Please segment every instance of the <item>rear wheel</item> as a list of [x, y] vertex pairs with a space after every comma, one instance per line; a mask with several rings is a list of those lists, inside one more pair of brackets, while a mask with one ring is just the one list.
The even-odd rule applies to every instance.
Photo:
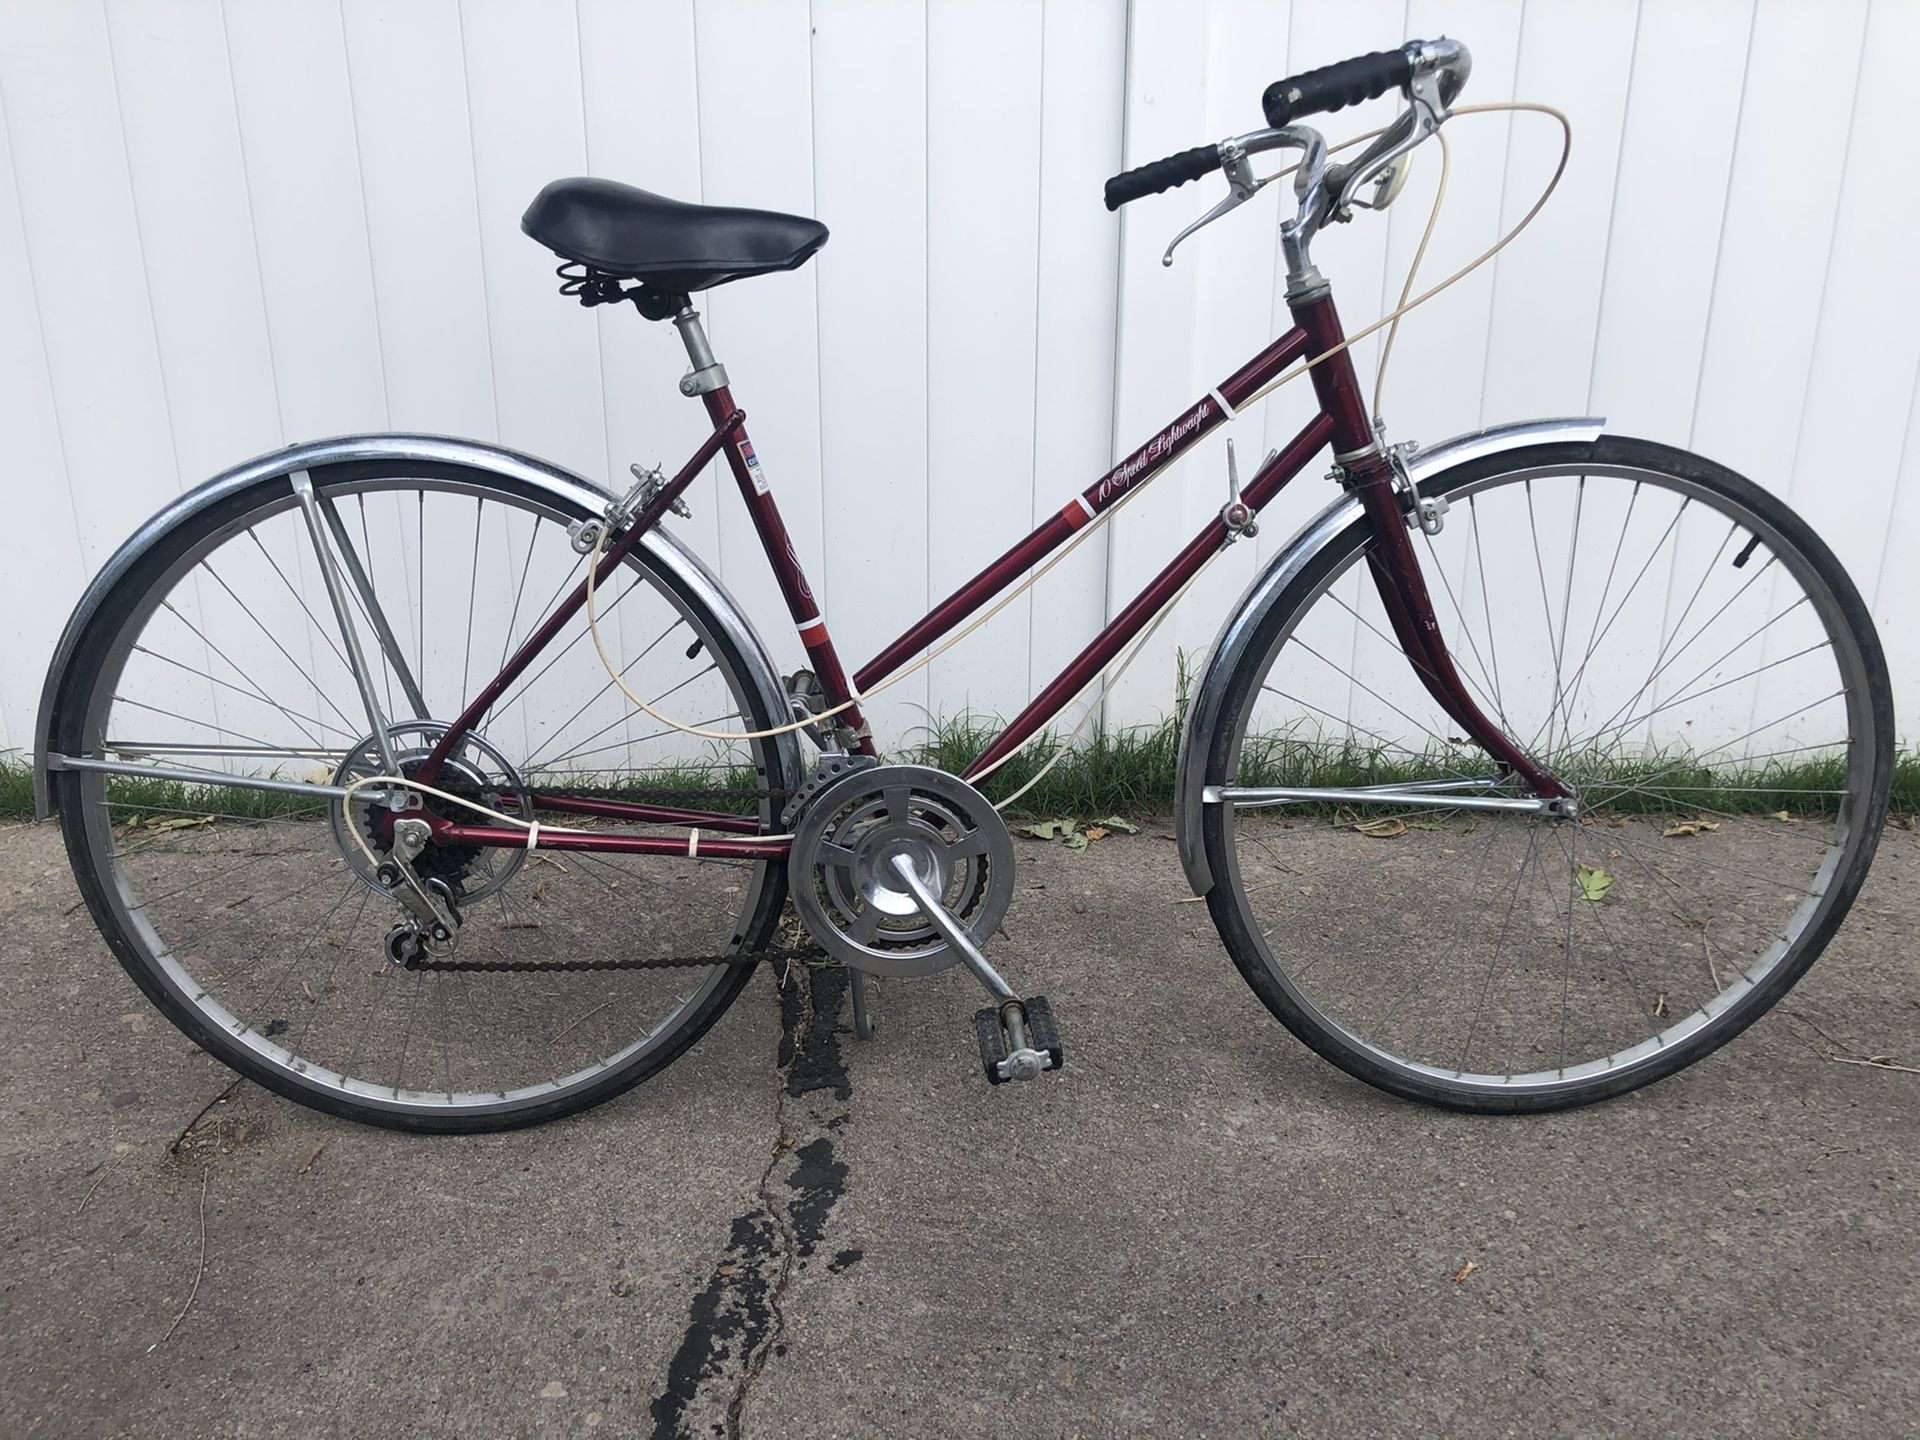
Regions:
[[1444, 638], [1473, 698], [1539, 764], [1578, 792], [1575, 819], [1446, 804], [1448, 797], [1524, 798], [1431, 700], [1396, 644], [1364, 563], [1373, 533], [1359, 520], [1326, 545], [1270, 608], [1243, 653], [1204, 757], [1210, 787], [1393, 786], [1394, 802], [1207, 804], [1203, 835], [1215, 882], [1208, 904], [1237, 967], [1276, 1016], [1317, 1051], [1362, 1079], [1404, 1096], [1472, 1111], [1542, 1110], [1593, 1102], [1676, 1072], [1726, 1042], [1785, 995], [1835, 932], [1864, 879], [1886, 816], [1894, 751], [1889, 682], [1869, 614], [1835, 557], [1785, 505], [1723, 467], [1671, 448], [1610, 435], [1590, 444], [1540, 446], [1464, 463], [1421, 486], [1451, 503], [1441, 535], [1415, 538]]
[[[719, 964], [656, 970], [562, 970], [569, 962], [735, 953], [769, 943], [784, 899], [784, 863], [429, 846], [417, 862], [423, 880], [445, 886], [463, 912], [455, 959], [540, 964], [541, 970], [454, 972], [404, 968], [390, 960], [388, 931], [401, 916], [360, 845], [385, 853], [369, 806], [223, 784], [223, 776], [340, 784], [382, 768], [302, 515], [286, 476], [261, 481], [163, 535], [109, 596], [78, 647], [62, 713], [79, 718], [60, 743], [67, 753], [201, 771], [192, 783], [66, 770], [57, 775], [63, 830], [84, 898], [117, 956], [152, 1001], [201, 1047], [260, 1083], [316, 1109], [393, 1127], [458, 1132], [530, 1124], [601, 1101], [657, 1071], [693, 1044], [743, 988], [747, 967]], [[584, 574], [565, 527], [584, 516], [551, 490], [486, 470], [378, 462], [312, 472], [343, 571], [364, 577], [352, 611], [400, 768], [415, 769], [451, 720]], [[741, 789], [740, 801], [705, 806], [753, 815], [767, 834], [779, 803], [752, 792], [789, 783], [773, 741], [696, 742], [627, 710], [576, 617], [453, 755], [440, 786], [488, 809], [528, 818], [524, 789], [642, 784]], [[728, 730], [778, 725], [741, 645], [688, 576], [641, 549], [601, 590], [602, 631], [630, 686], [673, 713]]]

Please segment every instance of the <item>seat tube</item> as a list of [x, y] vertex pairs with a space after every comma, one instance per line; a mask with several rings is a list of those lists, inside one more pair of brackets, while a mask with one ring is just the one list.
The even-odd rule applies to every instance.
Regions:
[[[802, 644], [831, 707], [854, 699], [853, 689], [832, 642], [822, 614], [743, 422], [722, 449], [786, 602]], [[714, 357], [697, 313], [687, 304], [673, 317], [686, 345], [693, 370], [680, 381], [683, 393], [700, 396], [716, 427], [733, 414], [736, 408], [724, 367]], [[858, 703], [834, 718], [852, 732], [858, 753], [875, 755], [875, 747]]]

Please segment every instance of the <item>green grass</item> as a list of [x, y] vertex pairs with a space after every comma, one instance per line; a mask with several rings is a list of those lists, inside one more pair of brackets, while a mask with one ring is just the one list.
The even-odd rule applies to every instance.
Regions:
[[[1091, 818], [1165, 811], [1173, 798], [1181, 721], [1178, 712], [1150, 725], [1098, 729], [1067, 753], [1007, 812], [1010, 816]], [[1461, 773], [1458, 758], [1438, 753], [1417, 757], [1350, 744], [1337, 750], [1291, 733], [1250, 738], [1243, 752], [1239, 780], [1246, 785], [1358, 786], [1440, 778]], [[1700, 808], [1741, 813], [1811, 813], [1831, 807], [1825, 792], [1840, 784], [1839, 759], [1740, 772], [1683, 766], [1662, 777], [1662, 787], [1694, 786]], [[164, 781], [119, 779], [110, 788], [120, 818], [180, 814], [256, 819], [319, 811], [311, 799], [272, 792], [227, 789]], [[965, 715], [923, 726], [894, 756], [959, 773], [998, 735], [999, 725], [984, 717]], [[703, 802], [695, 807], [749, 813], [757, 778], [749, 771], [686, 767], [622, 779], [654, 789], [739, 789], [739, 802]], [[988, 779], [983, 788], [997, 802], [1019, 790], [1061, 752], [1065, 740], [1049, 734], [1038, 739]], [[16, 753], [0, 755], [0, 818], [26, 818], [33, 813], [30, 761]], [[1905, 752], [1896, 762], [1893, 801], [1895, 813], [1920, 813], [1920, 752]], [[1669, 812], [1677, 808], [1664, 797], [1624, 794], [1610, 803], [1620, 811]], [[1648, 771], [1643, 758], [1615, 767], [1615, 784]], [[584, 787], [613, 777], [569, 776], [567, 784]], [[1595, 796], [1597, 784], [1589, 778], [1585, 791]]]

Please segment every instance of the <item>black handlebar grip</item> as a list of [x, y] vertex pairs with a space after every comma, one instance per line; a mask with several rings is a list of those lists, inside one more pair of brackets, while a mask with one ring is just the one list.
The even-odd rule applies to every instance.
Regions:
[[1412, 61], [1405, 49], [1372, 53], [1272, 83], [1263, 93], [1263, 108], [1269, 125], [1278, 128], [1306, 115], [1337, 110], [1381, 95], [1407, 84], [1412, 76]]
[[1217, 145], [1205, 145], [1149, 163], [1110, 178], [1105, 185], [1105, 206], [1110, 211], [1117, 210], [1123, 204], [1203, 177], [1220, 166], [1220, 159]]

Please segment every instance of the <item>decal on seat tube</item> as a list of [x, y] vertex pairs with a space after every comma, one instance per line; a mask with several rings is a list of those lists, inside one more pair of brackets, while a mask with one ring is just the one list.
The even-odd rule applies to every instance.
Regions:
[[750, 440], [742, 439], [737, 444], [737, 448], [751, 480], [755, 492], [763, 495], [768, 493], [769, 485], [758, 460]]

